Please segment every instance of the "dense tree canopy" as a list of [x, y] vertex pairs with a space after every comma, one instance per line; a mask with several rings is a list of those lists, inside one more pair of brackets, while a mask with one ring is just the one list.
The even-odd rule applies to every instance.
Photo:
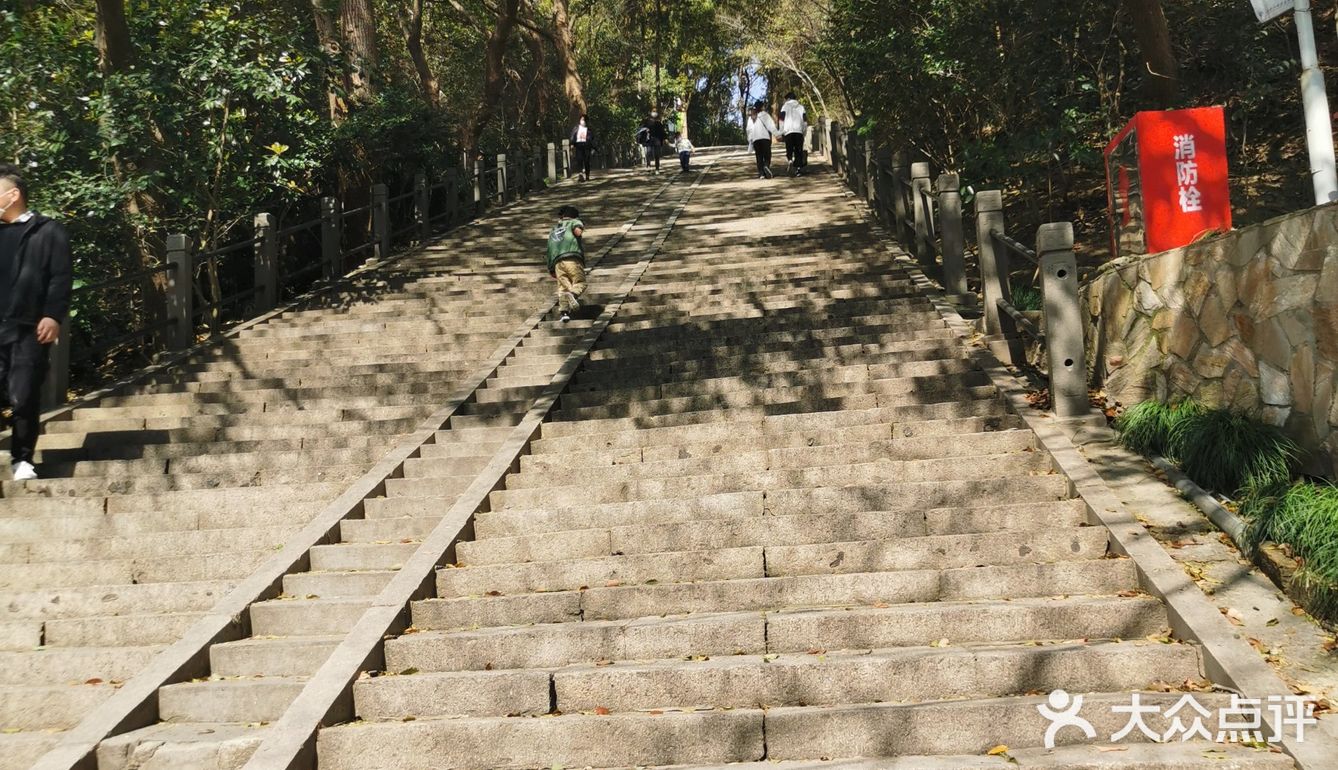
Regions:
[[[108, 0], [7, 0], [0, 11], [0, 157], [28, 168], [39, 207], [66, 219], [74, 233], [80, 279], [94, 281], [161, 260], [164, 233], [189, 232], [201, 249], [246, 237], [254, 211], [310, 216], [318, 195], [336, 193], [356, 203], [375, 180], [403, 190], [416, 171], [438, 172], [470, 153], [536, 147], [565, 135], [584, 111], [602, 142], [627, 143], [651, 106], [687, 118], [685, 127], [699, 145], [741, 143], [743, 103], [795, 90], [811, 108], [885, 144], [916, 151], [940, 169], [958, 169], [967, 187], [1001, 186], [1010, 191], [1010, 216], [1030, 221], [1074, 217], [1094, 242], [1103, 204], [1100, 149], [1137, 109], [1221, 103], [1227, 106], [1238, 222], [1304, 205], [1307, 185], [1297, 90], [1294, 35], [1289, 20], [1257, 25], [1245, 0], [970, 0]], [[1321, 16], [1321, 61], [1337, 56], [1330, 17]]]

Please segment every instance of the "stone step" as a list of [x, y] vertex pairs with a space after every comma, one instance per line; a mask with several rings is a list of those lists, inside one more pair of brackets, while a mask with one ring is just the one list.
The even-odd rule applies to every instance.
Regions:
[[235, 581], [200, 581], [68, 588], [0, 593], [0, 606], [5, 608], [4, 620], [11, 621], [25, 619], [83, 619], [107, 616], [118, 616], [201, 611], [211, 608], [233, 587]]
[[362, 570], [396, 570], [418, 547], [418, 543], [400, 543], [383, 544], [367, 543], [345, 543], [315, 546], [309, 550], [311, 569], [317, 571]]
[[480, 540], [499, 537], [510, 537], [625, 525], [683, 522], [719, 518], [759, 517], [763, 515], [763, 494], [760, 490], [697, 497], [680, 500], [659, 500], [601, 504], [595, 503], [493, 512], [475, 513], [475, 533]]
[[[757, 408], [700, 412], [637, 418], [590, 419], [577, 421], [555, 419], [544, 424], [542, 435], [545, 439], [579, 435], [604, 438], [604, 434], [663, 428], [704, 428], [703, 434], [727, 429], [727, 423], [769, 422], [774, 429], [830, 429], [859, 424], [881, 423], [918, 422], [976, 417], [1005, 418], [1005, 408], [997, 399], [989, 398], [984, 400], [952, 401], [922, 405], [801, 413], [779, 413]], [[699, 441], [686, 433], [688, 443]]]
[[491, 454], [466, 457], [429, 457], [409, 458], [403, 462], [404, 479], [416, 479], [473, 476], [483, 469], [491, 458]]
[[165, 612], [160, 614], [147, 614], [56, 619], [45, 620], [43, 628], [44, 644], [49, 647], [91, 647], [167, 645], [176, 641], [196, 622], [203, 616], [204, 612]]
[[39, 621], [0, 621], [0, 651], [17, 651], [26, 650], [43, 645], [43, 624]]
[[729, 612], [947, 601], [1029, 598], [1063, 595], [1114, 595], [1138, 589], [1137, 575], [1130, 561], [1122, 559], [1091, 560], [938, 570], [901, 570], [873, 573], [836, 573], [691, 582], [658, 581], [640, 584], [594, 585], [584, 590], [574, 590], [422, 600], [412, 605], [414, 627], [425, 630], [455, 631], [486, 627], [567, 622], [577, 620], [612, 620], [696, 612]]
[[[1194, 646], [1147, 641], [1049, 644], [1045, 645], [987, 645], [943, 648], [920, 647], [852, 652], [819, 650], [763, 656], [748, 655], [574, 665], [547, 671], [482, 671], [425, 673], [360, 680], [354, 688], [358, 716], [366, 721], [427, 717], [542, 714], [550, 711], [549, 678], [555, 695], [551, 706], [564, 715], [605, 709], [614, 712], [693, 707], [718, 709], [1004, 697], [1027, 691], [1103, 692], [1144, 689], [1158, 682], [1181, 682], [1200, 678], [1199, 654]], [[449, 696], [447, 688], [470, 694], [467, 703]], [[474, 709], [480, 700], [487, 709]]]
[[188, 555], [278, 548], [299, 527], [295, 525], [283, 527], [256, 527], [180, 532], [168, 540], [154, 534], [129, 537], [106, 537], [91, 539], [68, 539], [31, 542], [26, 547], [26, 558], [29, 563], [137, 559], [170, 558]]
[[[313, 675], [342, 640], [341, 636], [296, 636], [277, 638], [250, 638], [215, 644], [210, 647], [210, 671], [214, 678], [308, 676]], [[194, 721], [212, 721], [198, 718]]]
[[836, 464], [840, 462], [867, 462], [880, 459], [897, 460], [923, 460], [937, 458], [998, 454], [1035, 449], [1036, 442], [1033, 434], [1025, 429], [904, 438], [893, 437], [891, 424], [861, 426], [812, 435], [804, 444], [773, 448], [760, 446], [759, 436], [746, 434], [734, 439], [664, 447], [659, 451], [636, 447], [630, 449], [573, 449], [557, 455], [535, 441], [531, 446], [532, 454], [521, 456], [521, 471], [545, 471], [565, 467], [591, 467], [654, 464], [697, 459], [739, 466], [745, 463], [762, 469]]
[[[842, 489], [874, 484], [883, 479], [906, 479], [891, 486], [908, 487], [930, 483], [952, 484], [957, 488], [974, 483], [984, 486], [1032, 481], [1040, 488], [1047, 488], [1042, 480], [1050, 471], [1051, 459], [1038, 453], [1017, 453], [1017, 457], [1008, 455], [974, 458], [969, 466], [955, 460], [887, 462], [727, 475], [706, 475], [675, 479], [648, 478], [586, 485], [510, 488], [490, 493], [492, 510], [572, 505], [584, 501], [590, 503], [628, 502], [633, 500], [676, 499], [755, 489], [775, 490], [777, 496]], [[1000, 502], [1022, 502], [1015, 498]]]
[[606, 432], [590, 438], [582, 434], [554, 436], [548, 426], [557, 424], [545, 423], [541, 438], [531, 442], [530, 449], [534, 457], [555, 453], [568, 454], [606, 449], [640, 450], [642, 460], [672, 459], [684, 454], [689, 457], [706, 454], [714, 454], [709, 447], [761, 449], [865, 443], [887, 439], [932, 438], [1009, 430], [1025, 429], [1025, 424], [1015, 415], [955, 418], [939, 420], [893, 422], [881, 420], [876, 412], [847, 413], [839, 425], [830, 428], [798, 424], [794, 417], [770, 417], [753, 421], [725, 421], [714, 427], [708, 424], [644, 429], [621, 432]]
[[60, 738], [59, 734], [47, 732], [24, 732], [12, 733], [0, 732], [0, 756], [4, 757], [9, 767], [19, 770], [32, 767], [40, 758], [54, 748]]
[[667, 347], [689, 359], [695, 355], [712, 356], [718, 351], [727, 356], [733, 351], [745, 350], [753, 354], [816, 348], [833, 348], [847, 345], [902, 341], [928, 331], [946, 329], [946, 322], [933, 310], [898, 318], [894, 321], [858, 326], [831, 326], [819, 328], [786, 328], [763, 331], [751, 335], [732, 330], [727, 336], [682, 335], [666, 340], [635, 342], [618, 339], [617, 334], [601, 340], [600, 347], [592, 351], [587, 360], [593, 362], [662, 355]]
[[[1208, 748], [1198, 741], [1183, 743], [1143, 744], [1123, 743], [1115, 744], [1095, 743], [1069, 747], [1020, 749], [1010, 748], [1007, 759], [999, 756], [975, 755], [906, 756], [877, 759], [854, 759], [825, 761], [819, 766], [825, 770], [996, 770], [1011, 768], [1043, 768], [1047, 770], [1224, 770], [1294, 770], [1295, 762], [1286, 755], [1232, 743], [1216, 744]], [[798, 760], [671, 768], [651, 768], [647, 770], [815, 770], [814, 762]]]
[[[514, 719], [481, 717], [420, 719], [409, 722], [378, 722], [323, 729], [317, 743], [320, 766], [326, 770], [408, 770], [440, 767], [444, 762], [455, 768], [528, 768], [549, 766], [610, 767], [745, 762], [836, 757], [973, 754], [982, 756], [995, 745], [1023, 748], [1039, 747], [1049, 722], [1036, 711], [1043, 697], [1011, 697], [929, 703], [860, 705], [614, 714], [569, 714], [547, 719]], [[1087, 695], [1096, 734], [1111, 735], [1122, 729], [1127, 718], [1112, 707], [1130, 701], [1127, 693]], [[1180, 693], [1146, 693], [1144, 701], [1166, 711], [1180, 697]], [[1227, 704], [1224, 696], [1203, 693], [1201, 701], [1209, 710]], [[1165, 732], [1171, 722], [1161, 717], [1148, 720], [1152, 730]], [[1074, 741], [1078, 731], [1061, 732], [1061, 741]]]
[[[879, 540], [932, 535], [961, 535], [985, 532], [1062, 530], [1086, 524], [1086, 507], [1080, 500], [1058, 503], [1013, 505], [921, 511], [804, 514], [761, 516], [731, 510], [728, 515], [703, 519], [665, 522], [658, 516], [646, 516], [643, 523], [614, 524], [603, 528], [578, 526], [597, 521], [603, 512], [572, 511], [573, 528], [499, 537], [494, 534], [495, 519], [508, 514], [482, 514], [475, 516], [477, 540], [457, 543], [457, 556], [462, 563], [475, 565], [546, 561], [565, 558], [758, 545], [785, 546]], [[528, 532], [523, 514], [518, 527]]]
[[598, 620], [449, 632], [423, 631], [386, 642], [386, 670], [448, 671], [548, 667], [584, 662], [670, 658], [687, 656], [804, 652], [811, 649], [853, 650], [930, 645], [946, 638], [952, 644], [1045, 640], [1138, 638], [1165, 633], [1166, 615], [1160, 603], [1148, 596], [1123, 597], [1074, 597], [918, 603], [873, 607], [756, 612], [710, 613], [606, 621]]
[[611, 581], [630, 584], [651, 581], [666, 581], [720, 580], [732, 578], [765, 577], [763, 549], [759, 547], [672, 552], [541, 562], [441, 569], [436, 580], [438, 596], [451, 597], [489, 594], [494, 591], [509, 594], [545, 591], [575, 590], [582, 586], [604, 585]]
[[6, 481], [0, 484], [0, 491], [5, 497], [34, 496], [57, 498], [77, 496], [98, 497], [111, 495], [130, 496], [179, 491], [206, 490], [221, 488], [279, 486], [297, 483], [328, 483], [345, 484], [362, 476], [370, 463], [364, 464], [331, 465], [313, 468], [255, 468], [247, 470], [171, 474], [117, 478], [52, 478], [21, 482]]
[[82, 684], [93, 678], [108, 682], [124, 681], [140, 671], [159, 651], [159, 647], [138, 647], [122, 646], [106, 648], [76, 648], [40, 649], [17, 652], [0, 652], [0, 685], [65, 684]]
[[345, 543], [391, 543], [406, 540], [418, 541], [429, 535], [441, 519], [441, 515], [435, 516], [409, 516], [385, 519], [347, 519], [340, 523], [340, 540]]
[[160, 722], [147, 727], [106, 738], [96, 748], [98, 770], [184, 770], [188, 769], [239, 770], [266, 736], [267, 725], [253, 722], [241, 723], [178, 723]]
[[370, 604], [372, 599], [363, 597], [335, 597], [314, 599], [290, 598], [256, 602], [249, 609], [253, 637], [342, 635], [352, 628]]
[[[0, 730], [10, 731], [65, 730], [74, 727], [84, 715], [91, 711], [116, 692], [115, 685], [103, 683], [81, 684], [45, 686], [0, 685]], [[12, 759], [5, 757], [0, 762], [4, 767], [20, 767], [7, 764]]]
[[158, 689], [159, 719], [169, 723], [239, 722], [244, 723], [277, 721], [301, 691], [307, 681], [303, 678], [271, 676], [259, 679], [239, 679], [190, 682], [168, 685]]
[[283, 587], [286, 595], [302, 598], [342, 598], [369, 597], [377, 595], [393, 577], [396, 572], [388, 570], [362, 570], [360, 571], [308, 572], [291, 573], [283, 577]]
[[644, 383], [636, 383], [633, 372], [619, 373], [619, 387], [612, 387], [606, 375], [588, 376], [578, 373], [568, 390], [567, 397], [575, 397], [594, 392], [603, 393], [605, 398], [627, 399], [645, 399], [726, 393], [741, 389], [813, 386], [825, 384], [852, 383], [874, 380], [957, 375], [978, 371], [970, 361], [945, 359], [874, 365], [861, 363], [829, 366], [817, 371], [791, 371], [760, 375], [756, 377], [728, 376], [675, 381], [665, 381], [651, 375], [644, 376]]
[[386, 498], [432, 498], [447, 502], [445, 507], [449, 507], [449, 502], [469, 487], [475, 478], [475, 474], [441, 477], [389, 478], [384, 483]]
[[[943, 469], [950, 466], [960, 469], [965, 459], [982, 469], [964, 478], [1011, 473], [1029, 475], [1046, 471], [1053, 465], [1046, 454], [1033, 451], [1034, 437], [1027, 431], [1015, 431], [1010, 435], [1002, 433], [984, 434], [952, 444], [943, 441], [944, 452], [927, 451], [930, 457], [905, 458], [898, 453], [900, 441], [883, 441], [853, 446], [733, 452], [723, 456], [678, 459], [656, 458], [653, 462], [625, 463], [593, 462], [571, 465], [583, 468], [579, 479], [583, 484], [599, 485], [669, 478], [738, 477], [751, 474], [762, 485], [798, 486], [816, 471], [826, 471], [824, 482], [840, 485], [863, 482], [869, 473], [880, 472], [882, 477], [910, 481], [943, 477]], [[507, 477], [507, 490], [516, 490], [549, 487], [554, 484], [554, 471], [562, 467], [563, 454], [534, 458], [527, 467]]]
[[922, 406], [943, 403], [997, 398], [997, 391], [993, 385], [944, 390], [932, 390], [904, 395], [873, 393], [859, 395], [826, 397], [822, 396], [806, 397], [790, 393], [785, 400], [762, 403], [749, 403], [755, 400], [750, 396], [718, 400], [726, 402], [718, 405], [710, 398], [671, 399], [652, 402], [556, 410], [553, 419], [562, 421], [605, 420], [622, 418], [641, 419], [669, 418], [679, 420], [694, 414], [698, 419], [725, 411], [747, 414], [789, 414]]

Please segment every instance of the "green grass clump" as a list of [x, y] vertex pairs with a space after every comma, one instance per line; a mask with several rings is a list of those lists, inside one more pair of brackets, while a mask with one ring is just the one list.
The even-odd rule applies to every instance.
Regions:
[[1022, 312], [1043, 310], [1043, 296], [1041, 291], [1032, 285], [1015, 282], [1010, 282], [1010, 302], [1014, 308]]
[[1278, 428], [1264, 423], [1255, 418], [1223, 408], [1194, 409], [1171, 421], [1167, 445], [1187, 475], [1201, 486], [1232, 495], [1247, 485], [1256, 488], [1284, 485], [1290, 481], [1292, 469], [1301, 455], [1298, 446]]
[[1244, 488], [1240, 513], [1249, 520], [1248, 545], [1254, 549], [1267, 540], [1287, 545], [1302, 562], [1294, 580], [1311, 598], [1309, 609], [1321, 617], [1338, 618], [1338, 488], [1329, 483], [1315, 483], [1303, 481], [1291, 485], [1251, 483]]
[[1175, 406], [1167, 405], [1151, 399], [1128, 408], [1116, 418], [1115, 428], [1118, 432], [1120, 443], [1131, 450], [1147, 456], [1162, 455], [1174, 460], [1180, 455], [1174, 439], [1179, 433], [1177, 426], [1184, 421], [1202, 413], [1205, 409], [1195, 401], [1187, 400]]

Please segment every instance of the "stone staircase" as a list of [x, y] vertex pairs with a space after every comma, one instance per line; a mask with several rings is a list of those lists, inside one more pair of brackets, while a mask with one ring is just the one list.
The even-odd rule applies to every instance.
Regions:
[[[1009, 413], [988, 376], [969, 365], [964, 346], [902, 269], [877, 247], [829, 178], [775, 183], [759, 193], [741, 161], [707, 185], [569, 387], [536, 441], [474, 519], [473, 536], [436, 575], [435, 597], [412, 603], [412, 628], [385, 644], [385, 671], [354, 684], [356, 721], [319, 732], [321, 769], [644, 767], [847, 768], [1291, 768], [1286, 756], [1200, 742], [1104, 745], [1128, 720], [1111, 710], [1135, 692], [1166, 709], [1202, 679], [1198, 648], [1170, 638], [1165, 607], [1140, 590], [1135, 564], [1108, 551], [1108, 537], [1017, 415]], [[1086, 695], [1084, 714], [1099, 732], [1095, 744], [1041, 749], [1047, 725], [1036, 709], [1056, 687]], [[1194, 693], [1208, 708], [1224, 703], [1220, 694]], [[1149, 717], [1151, 729], [1165, 731], [1170, 721]]]
[[[39, 448], [40, 481], [0, 485], [0, 768], [26, 768], [67, 730], [143, 668], [309, 521], [451, 396], [553, 293], [539, 257], [554, 197], [526, 201], [288, 312], [204, 348], [179, 365], [48, 424]], [[368, 568], [392, 565], [413, 531], [386, 532], [387, 518], [413, 509], [424, 489], [444, 495], [486, 447], [496, 409], [524, 395], [502, 387], [503, 377], [451, 423], [456, 456], [416, 467], [411, 478], [388, 481], [387, 496], [344, 532], [346, 544], [314, 549], [311, 571], [284, 582], [285, 598], [259, 604], [250, 615], [253, 638], [212, 649], [213, 670], [226, 681], [170, 686], [159, 695], [162, 719], [258, 722], [273, 719], [289, 681], [320, 662], [315, 655], [357, 615], [358, 602], [385, 574]], [[580, 190], [575, 202], [604, 224], [589, 236], [595, 246], [635, 213], [648, 193], [639, 181], [617, 176]], [[507, 371], [521, 371], [578, 332], [547, 325], [509, 361]], [[241, 678], [261, 674], [279, 677], [258, 687]]]

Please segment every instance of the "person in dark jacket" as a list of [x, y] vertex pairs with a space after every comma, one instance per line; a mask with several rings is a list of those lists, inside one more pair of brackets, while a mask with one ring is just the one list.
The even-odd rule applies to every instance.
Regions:
[[653, 161], [655, 173], [659, 174], [660, 166], [660, 149], [666, 141], [668, 136], [665, 124], [661, 121], [657, 110], [652, 110], [649, 117], [642, 122], [638, 135], [643, 143], [645, 155], [645, 167], [649, 168]]
[[594, 137], [587, 123], [587, 115], [581, 114], [578, 124], [573, 130], [570, 139], [574, 151], [575, 167], [579, 174], [579, 180], [583, 182], [590, 178], [591, 156], [594, 144]]
[[38, 478], [32, 461], [40, 429], [41, 388], [46, 375], [49, 347], [57, 340], [68, 312], [72, 287], [72, 268], [68, 237], [62, 225], [28, 208], [28, 187], [18, 167], [0, 163], [0, 384], [13, 411], [10, 451], [14, 480], [29, 480]]

